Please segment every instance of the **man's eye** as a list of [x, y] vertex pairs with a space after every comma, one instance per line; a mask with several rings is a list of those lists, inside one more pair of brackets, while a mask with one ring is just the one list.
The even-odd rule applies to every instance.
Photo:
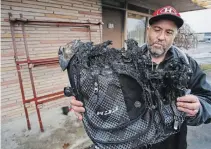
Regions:
[[158, 28], [154, 28], [155, 31], [160, 31], [160, 29]]
[[174, 33], [171, 31], [167, 31], [167, 34], [172, 35]]

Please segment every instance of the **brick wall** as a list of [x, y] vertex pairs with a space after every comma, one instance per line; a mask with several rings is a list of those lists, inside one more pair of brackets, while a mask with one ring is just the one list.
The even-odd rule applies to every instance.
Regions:
[[[1, 60], [2, 64], [1, 69], [1, 99], [2, 121], [5, 122], [21, 116], [25, 116], [23, 108], [20, 86], [14, 58], [14, 52], [11, 35], [8, 13], [12, 13], [14, 18], [20, 18], [20, 14], [22, 14], [24, 18], [30, 19], [41, 20], [64, 21], [83, 22], [88, 22], [96, 23], [102, 21], [102, 9], [100, 0], [23, 0], [2, 0], [1, 3], [1, 42]], [[80, 39], [83, 41], [89, 41], [89, 35], [86, 28], [80, 27], [65, 27], [32, 25], [25, 25], [26, 37], [30, 58], [35, 59], [52, 58], [57, 57], [57, 52], [59, 47], [74, 39]], [[58, 64], [46, 65], [32, 68], [33, 75], [37, 96], [40, 96], [61, 91], [68, 83], [67, 75], [66, 72], [62, 72]], [[16, 40], [18, 60], [26, 60], [26, 54], [24, 48], [23, 35], [20, 25], [15, 25], [15, 38]], [[33, 94], [27, 64], [21, 66], [22, 80], [26, 99], [33, 98]], [[42, 109], [48, 109], [57, 106], [61, 106], [69, 103], [68, 98], [64, 98], [44, 104]], [[100, 33], [99, 26], [93, 26], [91, 29], [91, 34], [92, 40], [96, 43], [100, 43]], [[36, 110], [33, 102], [28, 106], [29, 113], [32, 113]]]

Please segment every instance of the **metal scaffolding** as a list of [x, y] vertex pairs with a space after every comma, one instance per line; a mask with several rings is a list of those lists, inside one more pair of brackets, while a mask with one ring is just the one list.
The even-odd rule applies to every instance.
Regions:
[[[37, 96], [36, 91], [35, 84], [34, 82], [32, 68], [35, 67], [43, 65], [52, 64], [58, 64], [58, 58], [56, 57], [52, 58], [40, 59], [31, 60], [29, 54], [28, 47], [25, 30], [25, 24], [30, 25], [51, 26], [56, 26], [81, 27], [85, 27], [88, 29], [90, 42], [92, 40], [91, 35], [91, 31], [90, 27], [93, 26], [99, 26], [100, 34], [100, 42], [102, 39], [102, 23], [89, 23], [69, 22], [62, 22], [52, 21], [34, 20], [24, 19], [22, 15], [20, 13], [20, 18], [12, 18], [12, 14], [10, 12], [9, 14], [9, 19], [10, 25], [13, 44], [14, 54], [14, 58], [18, 75], [19, 82], [21, 93], [24, 110], [25, 113], [28, 130], [32, 129], [31, 128], [31, 125], [27, 108], [27, 104], [33, 102], [35, 103], [36, 111], [38, 118], [39, 123], [41, 132], [45, 131], [44, 130], [41, 117], [40, 110], [41, 105], [45, 103], [59, 99], [63, 97], [64, 97], [63, 91], [55, 92], [57, 93], [47, 94], [43, 96]], [[30, 76], [30, 80], [33, 94], [33, 98], [31, 99], [26, 99], [23, 85], [21, 71], [20, 72], [21, 67], [24, 63], [28, 65], [28, 71]], [[17, 53], [17, 49], [15, 33], [15, 25], [17, 24], [21, 25], [21, 28], [23, 36], [24, 47], [26, 55], [26, 60], [19, 61], [18, 58]], [[49, 98], [44, 100], [43, 101], [44, 98]]]

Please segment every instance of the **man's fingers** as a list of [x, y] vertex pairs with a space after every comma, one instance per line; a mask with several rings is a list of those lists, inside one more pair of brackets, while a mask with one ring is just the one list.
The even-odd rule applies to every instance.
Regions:
[[79, 120], [82, 120], [82, 115], [80, 113], [76, 112], [74, 112], [76, 116], [77, 116]]
[[187, 116], [195, 116], [199, 111], [201, 105], [199, 100], [197, 96], [191, 95], [187, 95], [185, 96], [179, 97], [177, 100], [177, 109], [180, 111], [185, 112]]
[[80, 107], [72, 105], [72, 109], [76, 112], [80, 113], [84, 113], [85, 112], [85, 108], [84, 107]]
[[195, 96], [191, 95], [187, 95], [185, 96], [184, 96], [177, 98], [177, 101], [180, 102], [189, 102], [193, 103], [198, 101], [198, 98]]
[[186, 116], [193, 117], [191, 116], [195, 116], [196, 115], [186, 114]]
[[198, 110], [192, 110], [181, 107], [177, 107], [178, 110], [184, 112], [188, 115], [191, 116], [195, 116], [198, 112]]
[[77, 99], [73, 96], [69, 97], [71, 98], [70, 102], [71, 106], [71, 108], [74, 112], [76, 116], [77, 116], [79, 120], [82, 120], [82, 115], [79, 113], [84, 113], [85, 111], [85, 107], [84, 109], [83, 104], [81, 101], [75, 100]]
[[76, 106], [81, 106], [79, 107], [83, 106], [83, 103], [81, 101], [75, 100], [77, 99], [73, 96], [69, 97], [71, 98], [70, 103], [71, 105]]
[[190, 110], [193, 110], [198, 109], [199, 105], [200, 104], [196, 102], [196, 103], [182, 102], [177, 102], [177, 106], [179, 107], [186, 108]]

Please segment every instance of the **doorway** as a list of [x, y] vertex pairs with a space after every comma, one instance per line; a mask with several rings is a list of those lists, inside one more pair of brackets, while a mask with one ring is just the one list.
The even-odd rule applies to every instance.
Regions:
[[110, 8], [103, 7], [102, 20], [103, 18], [103, 35], [102, 33], [103, 41], [110, 40], [114, 41], [112, 47], [118, 48], [122, 48], [123, 43], [124, 31], [124, 11]]

